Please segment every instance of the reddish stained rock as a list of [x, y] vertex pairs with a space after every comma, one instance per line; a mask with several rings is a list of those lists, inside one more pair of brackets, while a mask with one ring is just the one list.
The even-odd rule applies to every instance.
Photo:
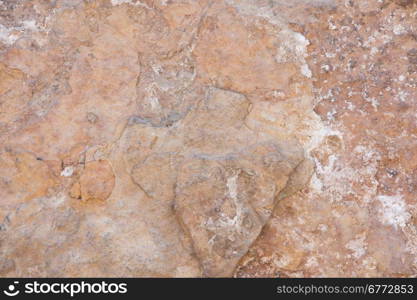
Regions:
[[79, 195], [80, 199], [87, 201], [88, 200], [105, 200], [110, 197], [114, 187], [115, 183], [115, 177], [111, 165], [108, 161], [100, 160], [102, 161], [94, 161], [86, 163], [85, 167], [82, 171], [79, 181]]
[[364, 277], [415, 276], [417, 268], [416, 231], [415, 227], [416, 199], [413, 189], [416, 149], [415, 136], [416, 114], [416, 75], [414, 71], [413, 50], [416, 46], [415, 33], [415, 1], [408, 1], [341, 1], [334, 7], [317, 10], [311, 7], [309, 12], [316, 20], [301, 25], [302, 32], [310, 42], [307, 60], [313, 74], [313, 82], [317, 104], [314, 109], [326, 125], [333, 129], [336, 134], [325, 139], [322, 144], [311, 153], [316, 163], [316, 172], [311, 182], [310, 187], [279, 203], [270, 222], [247, 255], [236, 272], [236, 276], [291, 276], [321, 276]]
[[203, 276], [271, 277], [332, 276], [353, 277], [376, 276], [415, 276], [417, 271], [416, 192], [417, 187], [416, 116], [416, 2], [408, 0], [293, 0], [253, 0], [191, 1], [138, 0], [46, 1], [0, 1], [0, 275], [12, 277], [45, 276], [112, 276], [198, 277]]

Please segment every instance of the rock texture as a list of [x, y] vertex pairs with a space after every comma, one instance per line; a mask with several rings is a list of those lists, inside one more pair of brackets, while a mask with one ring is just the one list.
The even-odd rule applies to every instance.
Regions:
[[69, 276], [224, 277], [415, 276], [417, 272], [417, 142], [416, 85], [417, 73], [416, 2], [412, 0], [291, 0], [198, 0], [79, 0], [35, 1], [11, 0], [0, 2], [0, 275], [4, 277], [35, 276], [65, 277]]

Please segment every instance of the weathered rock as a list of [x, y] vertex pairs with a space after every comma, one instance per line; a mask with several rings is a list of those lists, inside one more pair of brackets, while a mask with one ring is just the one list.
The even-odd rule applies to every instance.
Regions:
[[80, 198], [83, 200], [106, 200], [110, 196], [112, 192], [114, 187], [115, 181], [114, 175], [110, 164], [107, 161], [103, 160], [99, 161], [88, 162], [83, 170], [79, 180], [80, 192]]
[[[294, 172], [304, 159], [304, 154], [301, 147], [294, 144], [280, 145], [270, 137], [258, 138], [245, 124], [245, 120], [250, 110], [250, 102], [241, 94], [211, 87], [207, 92], [207, 97], [202, 99], [196, 108], [170, 129], [161, 129], [167, 132], [153, 144], [151, 153], [133, 166], [131, 173], [132, 179], [152, 201], [168, 207], [174, 207], [176, 214], [186, 233], [190, 235], [195, 254], [198, 258], [205, 276], [231, 276], [239, 260], [247, 251], [269, 218], [280, 192], [286, 188], [288, 183], [313, 171]], [[153, 124], [140, 122], [132, 126], [149, 127]], [[148, 134], [153, 131], [144, 131]], [[300, 188], [294, 184], [295, 189]]]
[[280, 152], [278, 146], [273, 144], [257, 145], [245, 153], [231, 153], [224, 157], [196, 157], [185, 161], [179, 172], [178, 179], [176, 183], [175, 207], [186, 229], [192, 237], [196, 254], [199, 258], [206, 276], [231, 276], [237, 263], [257, 237], [270, 216], [275, 205], [278, 194], [285, 188], [294, 167], [299, 161], [294, 162]]
[[319, 8], [309, 5], [308, 17], [296, 23], [301, 32], [310, 42], [307, 61], [311, 69], [317, 104], [314, 109], [320, 116], [330, 133], [311, 154], [315, 162], [315, 171], [309, 187], [280, 202], [268, 225], [241, 263], [235, 276], [349, 276], [414, 276], [416, 272], [416, 247], [415, 212], [416, 198], [413, 192], [415, 141], [416, 74], [413, 69], [413, 50], [416, 46], [415, 33], [415, 1], [334, 1], [331, 6], [325, 5]]
[[414, 276], [417, 270], [416, 189], [416, 55], [415, 1], [341, 0], [246, 0], [198, 1], [131, 0], [0, 1], [0, 276], [96, 276], [214, 277], [223, 276]]

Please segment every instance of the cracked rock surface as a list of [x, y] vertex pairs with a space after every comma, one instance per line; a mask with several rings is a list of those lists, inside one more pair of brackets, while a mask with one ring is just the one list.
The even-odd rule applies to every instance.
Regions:
[[0, 277], [190, 277], [415, 276], [417, 272], [417, 204], [416, 85], [417, 64], [416, 1], [390, 0], [269, 0], [108, 0], [44, 1], [0, 0]]

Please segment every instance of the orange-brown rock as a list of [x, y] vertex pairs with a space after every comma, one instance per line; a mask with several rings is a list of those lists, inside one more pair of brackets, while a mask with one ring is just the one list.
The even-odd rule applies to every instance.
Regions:
[[113, 190], [115, 183], [115, 177], [113, 173], [112, 168], [109, 162], [104, 160], [99, 160], [86, 163], [79, 180], [79, 195], [82, 200], [106, 200], [111, 194]]
[[129, 276], [164, 277], [306, 277], [416, 276], [417, 268], [417, 220], [416, 83], [417, 77], [416, 2], [407, 0], [292, 0], [201, 0], [125, 0], [29, 1], [0, 1], [0, 276], [11, 277]]

